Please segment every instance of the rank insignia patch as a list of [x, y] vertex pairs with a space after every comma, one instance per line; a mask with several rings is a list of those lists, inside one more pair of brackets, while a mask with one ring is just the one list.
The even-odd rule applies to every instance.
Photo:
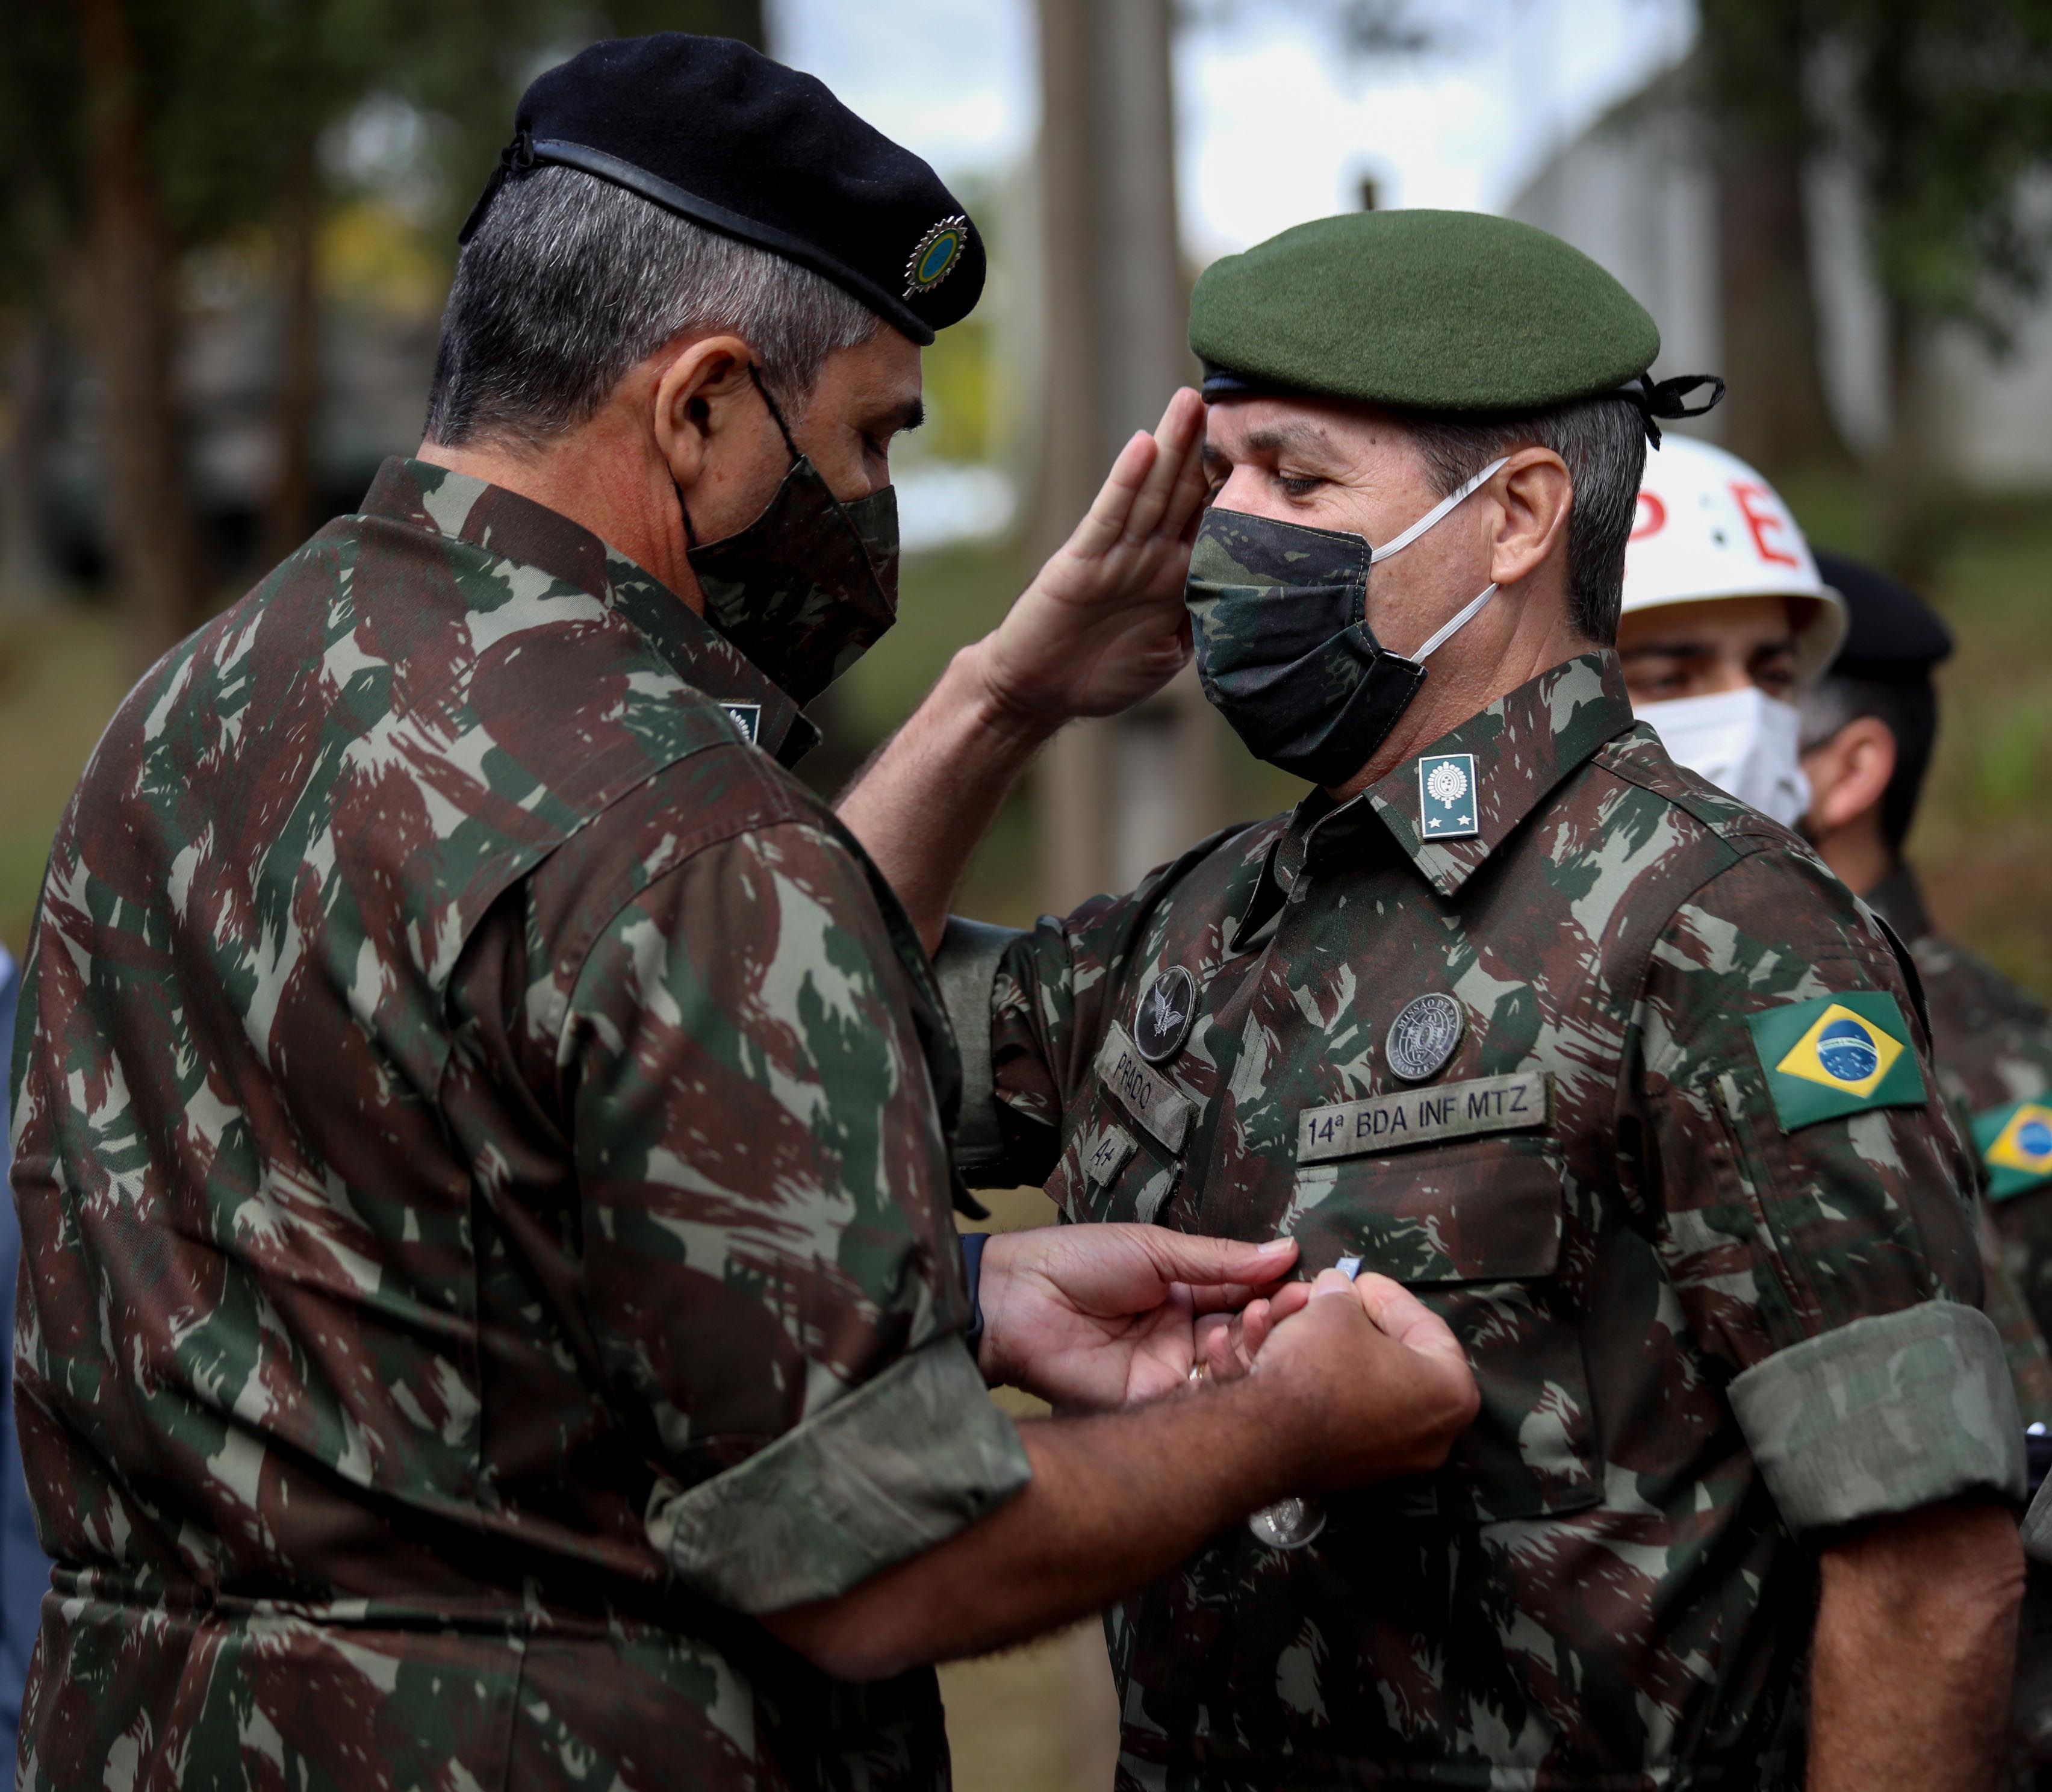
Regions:
[[1923, 1105], [1928, 1097], [1905, 1023], [1895, 998], [1883, 991], [1858, 991], [1831, 998], [1791, 1003], [1750, 1016], [1748, 1023], [1783, 1131], [1872, 1108]]
[[1989, 1174], [1989, 1198], [1999, 1202], [2038, 1187], [2052, 1175], [2052, 1105], [2030, 1100], [2003, 1104], [1975, 1116], [1972, 1122], [1973, 1139]]
[[758, 743], [762, 704], [752, 702], [725, 701], [719, 705], [751, 745]]
[[1427, 840], [1463, 837], [1478, 833], [1477, 794], [1473, 754], [1427, 755], [1418, 761], [1422, 833]]

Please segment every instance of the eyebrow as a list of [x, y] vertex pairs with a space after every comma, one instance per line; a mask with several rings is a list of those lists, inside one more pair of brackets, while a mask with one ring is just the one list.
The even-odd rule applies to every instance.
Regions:
[[908, 433], [919, 429], [927, 418], [922, 399], [914, 398], [874, 414], [861, 425], [866, 433], [887, 429], [891, 433]]
[[[1329, 433], [1322, 428], [1311, 424], [1283, 424], [1257, 428], [1245, 436], [1242, 447], [1244, 456], [1266, 454], [1279, 459], [1294, 453], [1330, 458], [1337, 453]], [[1207, 440], [1202, 449], [1202, 458], [1209, 465], [1228, 461], [1229, 456]]]

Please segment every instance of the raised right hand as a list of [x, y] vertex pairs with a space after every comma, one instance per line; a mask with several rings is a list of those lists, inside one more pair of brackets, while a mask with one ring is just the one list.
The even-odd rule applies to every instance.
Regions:
[[1295, 1455], [1290, 1484], [1308, 1492], [1346, 1488], [1436, 1468], [1479, 1409], [1479, 1393], [1464, 1351], [1447, 1324], [1399, 1284], [1380, 1275], [1364, 1274], [1353, 1283], [1337, 1270], [1327, 1270], [1298, 1296], [1293, 1284], [1271, 1304], [1271, 1327], [1251, 1370], [1276, 1413], [1279, 1449]]
[[968, 651], [994, 710], [1054, 727], [1075, 717], [1115, 714], [1151, 694], [1184, 665], [1192, 649], [1183, 590], [1192, 542], [1206, 491], [1200, 461], [1205, 411], [1197, 393], [1186, 387], [1173, 395], [1155, 433], [1137, 433], [1120, 454], [1091, 510], [1019, 598], [997, 629]]

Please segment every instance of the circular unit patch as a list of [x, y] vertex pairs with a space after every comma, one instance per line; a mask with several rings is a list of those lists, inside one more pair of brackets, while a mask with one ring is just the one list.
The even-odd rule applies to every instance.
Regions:
[[958, 215], [935, 223], [922, 237], [908, 259], [906, 272], [907, 285], [903, 296], [908, 299], [930, 291], [943, 282], [958, 265], [967, 246], [969, 227], [967, 218]]
[[1393, 1074], [1407, 1081], [1416, 1082], [1431, 1078], [1443, 1068], [1456, 1051], [1465, 1029], [1464, 1010], [1457, 1001], [1443, 993], [1432, 992], [1415, 998], [1400, 1011], [1389, 1029], [1384, 1047]]
[[1873, 1076], [1879, 1065], [1879, 1055], [1873, 1036], [1862, 1023], [1850, 1018], [1842, 1018], [1824, 1028], [1817, 1037], [1815, 1047], [1818, 1061], [1829, 1076], [1841, 1082], [1855, 1084]]
[[1159, 1064], [1177, 1053], [1188, 1037], [1194, 1017], [1196, 1002], [1195, 981], [1187, 968], [1176, 965], [1156, 975], [1142, 995], [1134, 1016], [1134, 1041], [1144, 1060]]

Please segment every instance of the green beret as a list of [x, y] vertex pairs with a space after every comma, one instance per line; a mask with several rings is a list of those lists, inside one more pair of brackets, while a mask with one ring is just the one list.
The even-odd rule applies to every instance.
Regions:
[[1189, 345], [1205, 366], [1208, 398], [1236, 391], [1279, 390], [1435, 411], [1525, 411], [1616, 390], [1643, 375], [1659, 351], [1659, 333], [1649, 313], [1600, 265], [1558, 238], [1525, 223], [1478, 213], [1417, 210], [1350, 214], [1303, 224], [1208, 267], [1192, 296]]

